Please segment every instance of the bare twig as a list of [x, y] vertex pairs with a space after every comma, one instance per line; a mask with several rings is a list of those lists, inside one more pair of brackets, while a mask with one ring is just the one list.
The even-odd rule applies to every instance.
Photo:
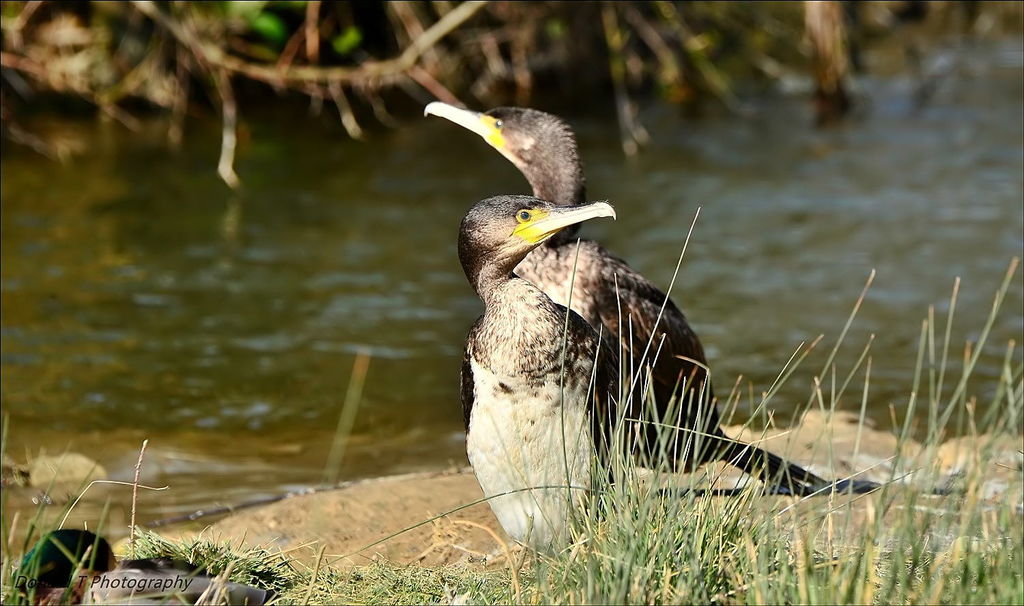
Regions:
[[279, 55], [276, 63], [277, 69], [283, 69], [290, 66], [300, 47], [304, 41], [308, 31], [304, 28], [295, 31], [286, 43]]
[[509, 70], [500, 51], [497, 34], [490, 32], [486, 32], [479, 35], [477, 39], [479, 50], [486, 62], [484, 70], [477, 78], [471, 87], [472, 93], [478, 98], [484, 98], [491, 89], [495, 81], [505, 76]]
[[725, 77], [708, 58], [699, 36], [695, 35], [687, 25], [683, 17], [672, 2], [664, 1], [656, 1], [655, 6], [659, 11], [664, 22], [673, 29], [681, 41], [687, 57], [699, 73], [711, 92], [722, 102], [727, 109], [739, 114], [747, 113], [735, 97]]
[[514, 79], [516, 87], [515, 99], [519, 105], [526, 105], [531, 95], [533, 82], [532, 72], [529, 67], [528, 51], [532, 27], [523, 27], [519, 34], [512, 39], [510, 46]]
[[804, 2], [806, 35], [812, 50], [813, 69], [816, 86], [815, 99], [818, 126], [835, 122], [848, 112], [852, 104], [846, 90], [849, 64], [845, 28], [843, 22], [843, 8], [839, 2], [831, 1], [808, 0]]
[[241, 183], [234, 169], [234, 162], [237, 139], [237, 107], [232, 88], [229, 75], [223, 69], [214, 74], [218, 92], [221, 98], [222, 114], [222, 143], [220, 156], [218, 164], [218, 173], [227, 185], [233, 189], [237, 189]]
[[644, 43], [657, 56], [662, 72], [662, 77], [665, 82], [678, 84], [681, 79], [681, 70], [677, 56], [660, 34], [655, 29], [632, 4], [625, 4], [621, 6], [624, 11], [624, 16]]
[[363, 139], [364, 133], [357, 121], [347, 97], [340, 83], [336, 82], [331, 82], [328, 86], [328, 91], [338, 109], [341, 120], [343, 125], [350, 137], [354, 139]]
[[45, 66], [25, 57], [16, 54], [0, 51], [0, 66], [21, 71], [26, 73], [40, 80], [45, 81], [49, 79], [49, 74]]
[[418, 84], [433, 95], [437, 99], [449, 104], [462, 105], [456, 96], [440, 82], [427, 70], [417, 65], [415, 65], [408, 70], [408, 75]]
[[183, 131], [185, 115], [187, 111], [190, 81], [189, 74], [189, 57], [184, 48], [178, 47], [176, 54], [176, 92], [173, 100], [171, 118], [168, 130], [168, 140], [172, 147], [179, 148], [183, 139]]
[[29, 148], [41, 155], [52, 160], [63, 161], [67, 160], [68, 156], [66, 150], [60, 149], [50, 144], [43, 139], [21, 128], [12, 122], [4, 123], [4, 132], [11, 141], [15, 143]]
[[148, 443], [148, 438], [142, 442], [137, 462], [132, 486], [132, 494], [129, 533], [129, 549], [134, 558], [135, 550], [136, 519], [137, 503], [137, 498], [140, 474], [142, 462]]
[[[407, 0], [401, 0], [387, 3], [388, 8], [396, 15], [410, 42], [414, 41], [422, 36], [425, 31], [423, 24], [418, 16], [413, 3]], [[425, 51], [422, 58], [428, 70], [435, 72], [440, 71], [441, 62], [436, 48], [432, 47]]]
[[487, 32], [479, 36], [478, 41], [481, 51], [486, 59], [488, 71], [495, 76], [501, 75], [506, 73], [508, 69], [499, 49], [498, 39], [496, 34], [492, 32]]
[[623, 52], [626, 43], [625, 36], [619, 25], [615, 6], [607, 3], [601, 6], [602, 22], [609, 54], [609, 68], [614, 89], [622, 149], [627, 156], [633, 156], [638, 152], [639, 146], [649, 141], [649, 136], [636, 117], [636, 107], [630, 98], [626, 88]]
[[367, 88], [364, 90], [359, 90], [360, 94], [370, 105], [376, 119], [382, 124], [389, 127], [394, 128], [398, 127], [398, 122], [388, 111], [382, 98], [375, 88]]
[[141, 129], [141, 122], [133, 116], [116, 105], [97, 101], [97, 106], [104, 114], [113, 119], [132, 132], [139, 132]]
[[[131, 130], [135, 131], [139, 130], [139, 122], [130, 115], [111, 103], [107, 102], [91, 91], [85, 90], [66, 82], [60, 82], [55, 85], [51, 82], [54, 88], [63, 88], [98, 107], [102, 112], [119, 122]], [[5, 52], [0, 52], [0, 67], [9, 68], [23, 72], [42, 82], [50, 82], [52, 76], [45, 66], [31, 59], [16, 54]]]
[[23, 43], [23, 39], [21, 33], [28, 22], [37, 10], [43, 4], [43, 0], [33, 0], [26, 3], [20, 12], [9, 30], [9, 34], [11, 37], [11, 44], [14, 49], [20, 49]]
[[312, 64], [318, 63], [319, 58], [319, 42], [320, 38], [317, 23], [321, 4], [320, 0], [312, 0], [306, 4], [305, 27], [305, 48], [307, 61]]
[[310, 97], [309, 111], [308, 111], [309, 115], [318, 116], [320, 115], [323, 109], [323, 104], [325, 93], [322, 86], [310, 83], [303, 87], [303, 92]]

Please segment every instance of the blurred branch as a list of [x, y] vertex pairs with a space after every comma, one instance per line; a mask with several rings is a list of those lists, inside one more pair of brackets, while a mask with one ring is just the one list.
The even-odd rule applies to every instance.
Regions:
[[674, 4], [665, 0], [660, 0], [654, 3], [667, 24], [674, 29], [682, 42], [687, 57], [699, 73], [712, 93], [730, 110], [737, 113], [745, 113], [732, 92], [724, 76], [708, 58], [700, 41], [700, 37], [694, 34], [687, 25]]
[[[359, 90], [362, 95], [370, 105], [375, 118], [383, 125], [393, 128], [397, 128], [399, 124], [397, 120], [390, 114], [385, 106], [384, 102], [379, 93], [373, 89]], [[453, 101], [445, 101], [451, 103]]]
[[805, 0], [804, 5], [806, 34], [811, 46], [814, 77], [816, 86], [815, 99], [818, 126], [836, 122], [849, 111], [851, 104], [846, 88], [849, 66], [845, 28], [843, 22], [843, 9], [840, 3], [830, 0]]
[[[398, 0], [387, 3], [387, 7], [395, 14], [406, 33], [411, 44], [424, 35], [425, 30], [413, 6], [414, 3], [407, 0]], [[423, 62], [427, 69], [436, 73], [440, 71], [441, 61], [433, 45], [425, 49], [422, 55]]]
[[[276, 65], [279, 70], [290, 65], [294, 59], [300, 47], [308, 36], [309, 32], [307, 28], [303, 28], [295, 31], [287, 42], [277, 58]], [[307, 54], [309, 49], [307, 47]]]
[[442, 84], [427, 70], [417, 65], [408, 70], [408, 76], [439, 100], [451, 104], [461, 104], [457, 97]]
[[18, 125], [5, 122], [3, 128], [4, 133], [12, 142], [29, 148], [37, 153], [50, 159], [64, 162], [68, 156], [41, 138], [21, 128]]
[[327, 67], [308, 65], [298, 65], [278, 66], [253, 63], [228, 54], [220, 47], [202, 40], [165, 14], [150, 0], [133, 0], [132, 4], [141, 12], [155, 21], [170, 32], [179, 42], [191, 48], [200, 60], [213, 66], [244, 75], [253, 79], [273, 84], [278, 83], [293, 85], [311, 82], [348, 84], [368, 79], [402, 75], [418, 61], [425, 52], [488, 4], [486, 0], [477, 2], [464, 2], [440, 19], [413, 41], [398, 57], [382, 61], [367, 61], [356, 67], [339, 66]]
[[227, 185], [233, 189], [237, 189], [241, 183], [234, 169], [234, 162], [237, 139], [237, 107], [229, 75], [226, 71], [220, 70], [215, 75], [217, 89], [221, 99], [222, 113], [222, 143], [220, 156], [218, 164], [218, 173]]
[[170, 123], [168, 129], [168, 139], [171, 146], [176, 148], [180, 147], [183, 137], [184, 118], [187, 110], [190, 87], [188, 54], [184, 48], [178, 47], [176, 51], [176, 84]]
[[533, 28], [524, 26], [510, 42], [513, 75], [516, 87], [515, 98], [518, 105], [526, 105], [529, 101], [533, 86], [533, 74], [529, 66], [529, 51]]
[[626, 20], [630, 23], [648, 48], [655, 54], [662, 68], [664, 81], [679, 84], [681, 77], [681, 70], [676, 56], [665, 40], [660, 35], [632, 4], [623, 5]]
[[43, 0], [34, 0], [27, 2], [8, 31], [11, 38], [11, 44], [14, 49], [20, 49], [23, 43], [22, 32], [28, 22], [38, 9], [43, 4]]
[[626, 42], [625, 34], [620, 27], [616, 12], [616, 6], [605, 2], [601, 7], [601, 16], [609, 58], [609, 68], [614, 90], [622, 149], [627, 156], [634, 156], [639, 150], [639, 146], [649, 141], [649, 135], [636, 118], [637, 110], [629, 95], [625, 80], [625, 65], [623, 54]]
[[[220, 96], [223, 122], [221, 151], [217, 173], [234, 190], [240, 185], [234, 166], [237, 137], [237, 105], [231, 85], [231, 74], [237, 74], [276, 86], [286, 85], [307, 92], [318, 85], [324, 85], [338, 109], [342, 123], [349, 135], [358, 140], [364, 136], [342, 86], [406, 75], [411, 77], [439, 97], [450, 101], [455, 97], [424, 70], [418, 69], [417, 62], [438, 42], [485, 6], [487, 2], [464, 2], [446, 14], [429, 28], [418, 34], [398, 57], [383, 61], [367, 61], [356, 67], [324, 67], [312, 65], [291, 65], [294, 47], [285, 61], [280, 59], [276, 65], [253, 63], [229, 54], [219, 46], [204, 40], [185, 24], [177, 21], [162, 11], [151, 0], [134, 0], [131, 5], [165, 29], [184, 47], [190, 50], [198, 62], [211, 72]], [[319, 33], [316, 21], [320, 2], [311, 2], [307, 7], [305, 23], [301, 32], [305, 38], [307, 61], [315, 61], [319, 53]], [[297, 33], [288, 45], [297, 44]]]
[[[99, 108], [102, 112], [131, 130], [135, 131], [139, 129], [138, 121], [115, 105], [106, 102], [96, 94], [88, 90], [82, 90], [78, 87], [63, 82], [65, 89]], [[15, 54], [0, 51], [0, 67], [8, 68], [29, 74], [38, 80], [46, 82], [50, 80], [51, 75], [45, 66], [31, 59]]]
[[358, 140], [363, 138], [364, 134], [356, 119], [349, 102], [340, 83], [333, 82], [328, 85], [328, 91], [336, 105], [343, 125], [350, 137]]
[[319, 43], [320, 37], [318, 27], [318, 18], [320, 10], [320, 0], [311, 0], [306, 4], [305, 26], [304, 30], [305, 34], [306, 58], [309, 63], [314, 64], [319, 61]]
[[0, 66], [7, 68], [13, 69], [27, 73], [40, 80], [45, 80], [50, 76], [45, 67], [32, 60], [22, 56], [10, 53], [0, 51]]

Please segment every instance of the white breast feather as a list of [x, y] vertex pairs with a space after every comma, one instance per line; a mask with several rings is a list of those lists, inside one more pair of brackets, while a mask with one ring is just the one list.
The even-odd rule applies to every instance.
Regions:
[[[586, 408], [587, 388], [578, 389], [579, 393], [560, 393], [558, 381], [534, 389], [521, 379], [497, 376], [472, 359], [471, 364], [474, 381], [475, 397], [467, 440], [467, 453], [484, 494], [488, 497], [526, 488], [533, 489], [491, 499], [489, 503], [505, 531], [516, 540], [542, 550], [557, 549], [566, 542], [570, 511], [589, 488], [594, 449]], [[562, 413], [561, 401], [567, 402]], [[538, 487], [563, 487], [542, 489]]]

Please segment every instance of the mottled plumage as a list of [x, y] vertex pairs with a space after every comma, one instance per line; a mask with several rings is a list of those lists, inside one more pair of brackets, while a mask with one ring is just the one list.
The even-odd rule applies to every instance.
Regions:
[[533, 212], [534, 216], [568, 225], [588, 217], [586, 208], [599, 209], [588, 216], [613, 216], [605, 203], [565, 210], [529, 196], [502, 196], [481, 201], [470, 210], [459, 229], [459, 257], [469, 281], [485, 304], [484, 314], [474, 323], [467, 338], [462, 371], [462, 401], [467, 430], [467, 453], [480, 485], [502, 527], [515, 539], [541, 550], [556, 549], [565, 543], [570, 510], [591, 487], [593, 458], [605, 452], [608, 423], [602, 423], [615, 390], [612, 354], [602, 349], [598, 334], [581, 316], [554, 302], [533, 284], [511, 273], [522, 258], [541, 241], [515, 234], [517, 212]]

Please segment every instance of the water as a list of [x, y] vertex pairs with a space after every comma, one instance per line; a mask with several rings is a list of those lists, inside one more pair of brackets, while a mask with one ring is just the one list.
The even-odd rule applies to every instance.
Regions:
[[[5, 142], [2, 163], [2, 398], [11, 429], [9, 454], [78, 450], [102, 463], [113, 479], [130, 480], [140, 442], [151, 440], [142, 480], [171, 489], [140, 496], [142, 522], [217, 504], [226, 504], [320, 482], [354, 359], [359, 351], [372, 356], [359, 413], [340, 474], [344, 479], [465, 464], [458, 386], [462, 339], [481, 307], [466, 283], [454, 253], [456, 229], [464, 209], [487, 194], [526, 192], [525, 183], [511, 165], [473, 136], [439, 119], [412, 120], [361, 143], [346, 139], [332, 116], [308, 120], [299, 112], [264, 113], [242, 107], [245, 124], [237, 169], [246, 187], [233, 195], [215, 177], [218, 124], [195, 120], [180, 151], [168, 150], [159, 122], [131, 134], [118, 125], [45, 119], [34, 125], [85, 150], [71, 163], [55, 164]], [[953, 343], [977, 338], [1007, 264], [1023, 247], [1022, 46], [1014, 40], [956, 56], [957, 66], [923, 109], [912, 103], [914, 80], [901, 75], [867, 81], [865, 114], [840, 130], [815, 131], [802, 98], [770, 96], [750, 100], [750, 117], [720, 115], [693, 122], [657, 105], [642, 113], [655, 141], [636, 161], [626, 161], [619, 150], [614, 117], [602, 114], [569, 116], [579, 133], [591, 197], [613, 202], [620, 220], [589, 225], [584, 230], [662, 286], [667, 286], [691, 221], [702, 209], [674, 293], [706, 345], [720, 393], [742, 376], [743, 391], [765, 391], [798, 344], [823, 333], [830, 348], [873, 267], [878, 275], [841, 354], [840, 381], [871, 333], [875, 335], [869, 417], [885, 427], [907, 407], [921, 319], [932, 304], [943, 322], [954, 278], [963, 277]], [[1023, 338], [1021, 271], [1017, 273], [972, 391], [990, 397], [1007, 340]], [[775, 414], [784, 421], [803, 401], [828, 348], [823, 346], [775, 401]], [[125, 520], [129, 492], [119, 486], [91, 490], [91, 503], [114, 499], [114, 526]], [[14, 509], [29, 508], [29, 491], [8, 502]], [[843, 400], [843, 408], [859, 407], [860, 388]]]

